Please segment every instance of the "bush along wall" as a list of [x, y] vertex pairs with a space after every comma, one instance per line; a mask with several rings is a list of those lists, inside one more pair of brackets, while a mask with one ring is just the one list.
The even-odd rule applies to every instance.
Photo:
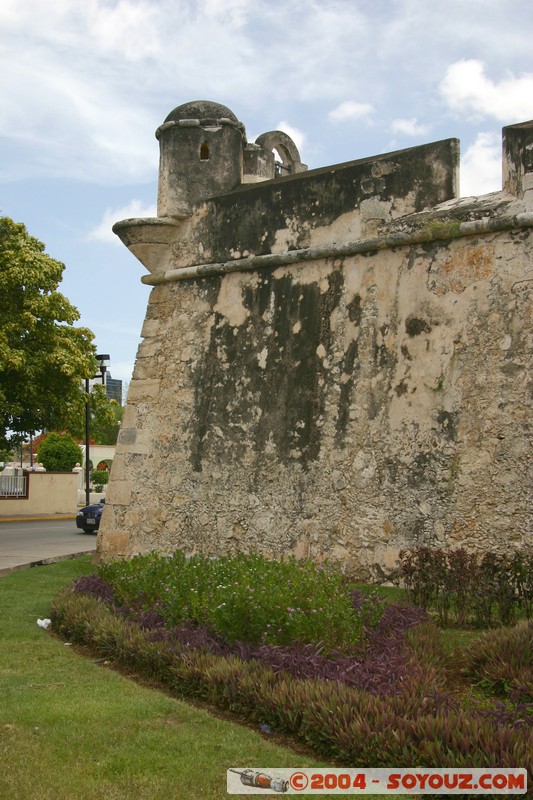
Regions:
[[503, 554], [487, 553], [481, 557], [462, 548], [450, 550], [421, 547], [400, 552], [397, 582], [408, 590], [411, 601], [425, 609], [436, 612], [441, 625], [471, 623], [484, 628], [495, 624], [511, 625], [520, 616], [533, 620], [533, 548]]
[[[84, 578], [55, 598], [51, 614], [53, 631], [72, 642], [90, 646], [98, 654], [147, 678], [158, 680], [178, 696], [199, 699], [290, 736], [336, 762], [364, 767], [406, 766], [524, 767], [533, 768], [533, 716], [531, 707], [506, 703], [490, 708], [463, 708], [448, 693], [439, 664], [441, 655], [434, 625], [419, 610], [411, 611], [394, 607], [369, 631], [365, 645], [349, 654], [329, 652], [326, 658], [317, 645], [272, 645], [230, 642], [201, 624], [166, 627], [158, 611], [116, 607], [114, 590], [98, 576]], [[470, 667], [478, 676], [488, 661], [489, 646], [471, 657]], [[395, 678], [387, 677], [387, 664]]]

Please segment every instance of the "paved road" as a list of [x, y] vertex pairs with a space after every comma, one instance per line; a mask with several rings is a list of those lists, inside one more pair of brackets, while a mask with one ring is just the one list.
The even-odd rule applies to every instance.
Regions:
[[40, 561], [86, 552], [94, 551], [96, 546], [96, 534], [85, 534], [77, 528], [74, 519], [60, 520], [22, 520], [14, 522], [0, 522], [0, 574], [6, 570]]

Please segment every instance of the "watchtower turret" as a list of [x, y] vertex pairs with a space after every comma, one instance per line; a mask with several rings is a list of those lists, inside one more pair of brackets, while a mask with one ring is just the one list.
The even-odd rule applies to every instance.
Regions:
[[176, 107], [155, 132], [160, 144], [160, 157], [158, 199], [158, 217], [184, 217], [189, 215], [194, 205], [211, 196], [230, 191], [243, 183], [243, 153], [246, 142], [245, 127], [226, 106], [209, 101], [194, 101]]

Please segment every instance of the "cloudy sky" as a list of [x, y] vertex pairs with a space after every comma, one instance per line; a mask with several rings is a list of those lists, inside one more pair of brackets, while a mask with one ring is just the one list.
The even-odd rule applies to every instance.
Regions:
[[191, 100], [208, 99], [227, 105], [245, 125], [250, 142], [266, 130], [283, 129], [293, 137], [305, 163], [314, 168], [450, 137], [461, 138], [461, 195], [481, 194], [501, 189], [501, 126], [533, 119], [533, 5], [527, 0], [167, 0], [0, 0], [0, 213], [25, 223], [30, 233], [45, 243], [49, 254], [66, 264], [61, 290], [81, 312], [81, 323], [94, 330], [98, 351], [110, 353], [112, 377], [130, 380], [149, 290], [139, 282], [144, 269], [110, 231], [116, 219], [156, 215], [158, 144], [153, 134], [172, 108]]

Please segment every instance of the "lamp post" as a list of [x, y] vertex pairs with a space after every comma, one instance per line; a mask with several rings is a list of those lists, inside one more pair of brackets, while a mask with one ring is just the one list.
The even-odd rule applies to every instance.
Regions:
[[[86, 505], [90, 505], [90, 407], [89, 403], [90, 385], [90, 379], [86, 377], [85, 382], [86, 399], [85, 432], [85, 478], [86, 500]], [[105, 376], [107, 369], [105, 362], [110, 360], [109, 354], [97, 354], [96, 357], [100, 366], [100, 373], [94, 376], [93, 380], [100, 379], [105, 387]]]

